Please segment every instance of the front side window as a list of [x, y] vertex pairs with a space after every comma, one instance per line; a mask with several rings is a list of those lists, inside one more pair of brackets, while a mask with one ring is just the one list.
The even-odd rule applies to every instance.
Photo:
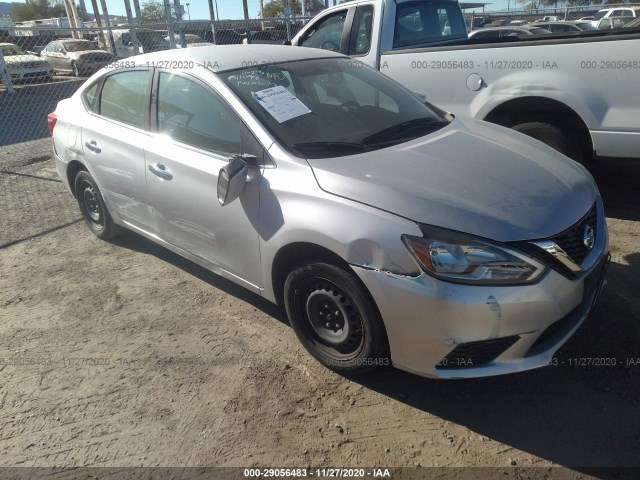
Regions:
[[220, 76], [283, 146], [301, 158], [324, 158], [349, 155], [377, 149], [425, 135], [443, 127], [448, 122], [437, 109], [428, 107], [416, 97], [376, 71], [364, 65], [360, 68], [340, 58], [327, 58], [224, 72]]
[[158, 132], [166, 135], [179, 142], [227, 157], [240, 154], [240, 136], [239, 119], [213, 92], [188, 78], [167, 72], [160, 72], [158, 87], [158, 99], [157, 116]]
[[323, 49], [338, 52], [341, 50], [342, 36], [348, 10], [344, 10], [328, 17], [320, 21], [318, 25], [309, 32], [300, 43], [300, 46]]
[[100, 114], [105, 117], [142, 129], [146, 128], [145, 112], [147, 111], [148, 101], [147, 91], [149, 76], [149, 71], [136, 70], [127, 72], [117, 73], [109, 76], [105, 79], [100, 98]]
[[366, 55], [370, 49], [372, 36], [373, 8], [370, 4], [363, 7], [358, 7], [356, 12], [355, 23], [356, 26], [355, 31], [355, 45], [351, 45], [349, 54], [354, 55]]

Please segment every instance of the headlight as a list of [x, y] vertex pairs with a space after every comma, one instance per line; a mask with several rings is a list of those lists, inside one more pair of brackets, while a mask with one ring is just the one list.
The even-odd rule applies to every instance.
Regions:
[[424, 271], [435, 277], [454, 282], [476, 284], [519, 284], [535, 282], [547, 268], [535, 259], [503, 245], [493, 244], [481, 239], [443, 229], [422, 226], [425, 237], [403, 235], [403, 240]]

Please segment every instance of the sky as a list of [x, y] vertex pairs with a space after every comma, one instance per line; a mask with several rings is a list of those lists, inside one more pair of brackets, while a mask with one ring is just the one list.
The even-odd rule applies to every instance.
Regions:
[[[240, 19], [244, 17], [242, 0], [214, 0], [220, 19]], [[182, 5], [185, 6], [185, 14], [184, 19], [187, 19], [186, 8], [186, 3], [189, 3], [189, 11], [192, 20], [203, 19], [209, 19], [209, 15], [208, 0], [181, 0]], [[106, 0], [108, 10], [110, 15], [126, 15], [126, 13], [123, 0]], [[508, 1], [512, 10], [517, 0], [488, 0], [486, 10], [506, 10]], [[259, 0], [248, 0], [249, 14], [250, 18], [258, 18], [259, 6]], [[92, 13], [91, 0], [84, 0], [88, 11]], [[142, 6], [145, 0], [139, 0]], [[333, 0], [329, 0], [330, 4], [333, 5]], [[521, 4], [519, 1], [518, 5], [521, 9]], [[270, 0], [263, 0], [266, 3]], [[480, 12], [481, 8], [475, 11]], [[133, 9], [133, 2], [130, 0], [132, 4]]]

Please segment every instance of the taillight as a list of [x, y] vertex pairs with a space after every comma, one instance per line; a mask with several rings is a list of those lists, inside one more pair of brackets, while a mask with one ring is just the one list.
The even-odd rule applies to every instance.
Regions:
[[51, 113], [47, 116], [49, 131], [50, 131], [50, 135], [53, 136], [54, 129], [57, 122], [57, 116], [55, 113]]

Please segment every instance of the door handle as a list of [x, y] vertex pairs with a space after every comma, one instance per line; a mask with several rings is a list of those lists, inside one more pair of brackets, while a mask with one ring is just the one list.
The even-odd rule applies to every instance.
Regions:
[[149, 165], [148, 168], [152, 173], [161, 178], [167, 180], [171, 180], [173, 177], [172, 172], [168, 169], [163, 164], [159, 163], [155, 165]]
[[91, 151], [95, 153], [99, 153], [101, 152], [101, 148], [100, 148], [95, 140], [91, 140], [89, 143], [89, 141], [85, 142], [85, 146]]

